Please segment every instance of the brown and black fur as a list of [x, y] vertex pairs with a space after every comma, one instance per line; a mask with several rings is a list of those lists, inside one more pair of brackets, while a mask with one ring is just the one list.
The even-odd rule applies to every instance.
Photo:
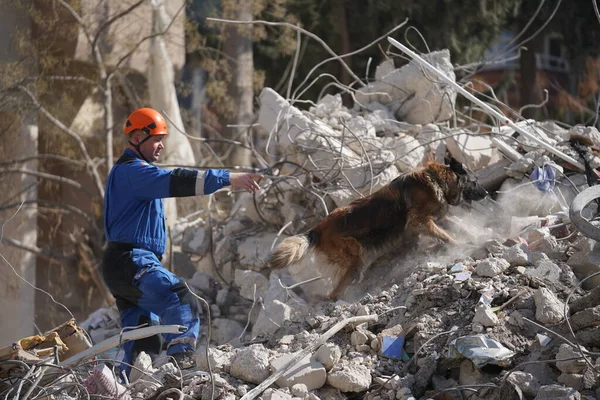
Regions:
[[311, 252], [322, 275], [331, 279], [334, 288], [328, 297], [335, 299], [352, 281], [355, 276], [360, 273], [380, 256], [391, 251], [415, 246], [419, 235], [424, 234], [447, 243], [455, 243], [454, 239], [445, 231], [437, 225], [436, 221], [445, 216], [450, 205], [457, 205], [463, 200], [479, 200], [488, 195], [458, 161], [451, 159], [448, 166], [433, 162], [421, 168], [400, 176], [371, 195], [355, 200], [348, 205], [336, 209], [322, 220], [319, 224], [307, 233], [287, 238], [274, 250], [267, 263], [272, 268], [283, 268], [302, 259]]

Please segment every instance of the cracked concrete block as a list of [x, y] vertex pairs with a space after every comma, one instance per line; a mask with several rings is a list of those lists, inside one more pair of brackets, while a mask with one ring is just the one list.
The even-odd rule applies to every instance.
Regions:
[[293, 400], [292, 395], [289, 394], [275, 389], [270, 388], [266, 390], [265, 391], [260, 398], [263, 400]]
[[338, 389], [342, 392], [361, 392], [368, 389], [371, 385], [372, 379], [370, 371], [368, 368], [362, 365], [349, 364], [339, 365], [327, 374], [327, 384]]
[[[280, 387], [291, 387], [297, 384], [305, 384], [308, 390], [314, 390], [320, 388], [325, 384], [326, 378], [326, 372], [325, 368], [321, 363], [307, 355], [292, 367], [288, 369], [286, 373], [275, 382]], [[271, 365], [274, 372], [281, 370], [297, 353], [289, 353], [281, 356], [271, 361]]]
[[505, 260], [501, 258], [487, 258], [478, 263], [477, 267], [475, 268], [475, 272], [478, 276], [487, 277], [492, 277], [500, 274], [510, 267], [510, 264]]
[[557, 377], [558, 383], [576, 390], [581, 391], [585, 389], [584, 378], [582, 374], [577, 374], [563, 373]]
[[394, 162], [399, 171], [404, 172], [408, 172], [416, 168], [422, 164], [425, 154], [425, 149], [414, 137], [401, 133], [398, 136], [384, 137], [380, 139], [384, 147], [388, 149], [392, 152]]
[[573, 330], [578, 331], [582, 329], [595, 326], [600, 323], [600, 304], [598, 306], [586, 309], [576, 313], [570, 316], [570, 322]]
[[[600, 244], [591, 239], [583, 237], [576, 240], [573, 246], [576, 250], [567, 261], [567, 265], [571, 267], [578, 278], [583, 279], [595, 273], [600, 272]], [[590, 290], [596, 287], [600, 286], [600, 275], [583, 282], [583, 287]]]
[[481, 304], [476, 307], [475, 315], [473, 319], [473, 323], [479, 323], [486, 327], [490, 327], [495, 326], [499, 324], [499, 320], [496, 314], [492, 311], [490, 307], [484, 304]]
[[[558, 352], [556, 356], [556, 360], [566, 360], [564, 361], [556, 361], [556, 366], [562, 373], [577, 374], [581, 373], [587, 368], [587, 364], [583, 358], [568, 360], [571, 358], [581, 356], [581, 353], [576, 349], [567, 344], [561, 344]], [[585, 348], [582, 349], [586, 350]]]
[[581, 400], [581, 394], [575, 389], [555, 384], [550, 385], [546, 385], [541, 387], [534, 400]]
[[501, 257], [505, 259], [509, 263], [511, 267], [524, 266], [529, 265], [529, 260], [528, 251], [525, 245], [521, 244], [517, 244], [507, 249], [503, 250]]
[[507, 380], [519, 387], [524, 395], [533, 397], [537, 394], [540, 388], [540, 384], [538, 380], [531, 374], [526, 372], [520, 371], [513, 371]]
[[237, 351], [224, 351], [212, 346], [209, 347], [208, 352], [208, 362], [206, 355], [206, 346], [200, 346], [195, 353], [198, 368], [203, 371], [209, 371], [209, 362], [212, 369], [218, 372], [222, 371], [228, 373], [236, 352]]
[[564, 304], [558, 299], [555, 296], [551, 291], [545, 288], [540, 288], [534, 292], [534, 299], [536, 307], [536, 315], [535, 313], [536, 320], [544, 324], [555, 324], [561, 322], [564, 316]]
[[[449, 85], [433, 81], [422, 72], [422, 68], [414, 60], [400, 68], [393, 70], [382, 76], [380, 80], [370, 83], [367, 87], [359, 89], [355, 94], [356, 101], [363, 107], [369, 103], [376, 102], [389, 106], [398, 120], [406, 121], [412, 124], [425, 124], [447, 120], [452, 117], [456, 94], [455, 89]], [[423, 55], [424, 58], [451, 79], [456, 79], [450, 59], [450, 52], [445, 49]]]
[[255, 300], [264, 296], [269, 286], [269, 281], [265, 276], [258, 272], [247, 270], [236, 270], [234, 279], [235, 285], [239, 287], [240, 296], [249, 300]]
[[223, 318], [217, 318], [212, 320], [212, 339], [216, 341], [217, 345], [229, 343], [237, 339], [244, 330], [244, 326], [240, 322], [229, 319]]
[[525, 271], [525, 275], [537, 278], [551, 282], [558, 282], [560, 278], [561, 274], [561, 270], [559, 266], [551, 260], [543, 260], [536, 263], [534, 267], [527, 268]]
[[445, 141], [447, 148], [453, 157], [473, 170], [477, 170], [487, 166], [493, 161], [499, 159], [495, 148], [492, 142], [488, 136], [480, 135], [475, 135], [465, 130], [463, 134], [457, 134], [460, 130], [452, 132], [451, 136], [448, 136]]
[[327, 371], [331, 370], [336, 363], [340, 360], [342, 354], [339, 346], [331, 343], [327, 343], [319, 347], [319, 348], [315, 353], [313, 357], [323, 365]]
[[233, 361], [230, 368], [230, 374], [235, 377], [251, 383], [259, 384], [270, 376], [269, 363], [269, 351], [260, 344], [253, 344], [238, 351], [233, 358]]
[[362, 332], [357, 330], [357, 331], [352, 332], [351, 337], [351, 344], [354, 346], [358, 346], [363, 345], [367, 343], [368, 337], [365, 333]]
[[210, 244], [210, 240], [209, 235], [207, 228], [200, 226], [191, 226], [184, 230], [181, 246], [182, 251], [199, 255], [204, 256], [208, 253]]
[[238, 258], [237, 260], [241, 268], [257, 271], [264, 269], [273, 244], [277, 239], [277, 235], [273, 233], [268, 233], [255, 236], [247, 237], [238, 244], [237, 249]]

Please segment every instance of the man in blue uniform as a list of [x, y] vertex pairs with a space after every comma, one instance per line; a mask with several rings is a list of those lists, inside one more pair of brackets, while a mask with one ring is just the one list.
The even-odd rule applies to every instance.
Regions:
[[[104, 204], [104, 228], [108, 243], [102, 266], [103, 277], [115, 299], [120, 312], [122, 327], [134, 327], [144, 324], [153, 325], [159, 322], [166, 325], [182, 325], [188, 329], [182, 334], [166, 334], [167, 354], [173, 357], [181, 369], [192, 368], [195, 364], [193, 355], [199, 331], [199, 319], [196, 299], [190, 293], [182, 280], [162, 266], [161, 260], [166, 244], [166, 224], [162, 199], [210, 194], [225, 186], [242, 188], [252, 192], [260, 188], [256, 182], [263, 175], [248, 173], [234, 173], [227, 170], [210, 169], [202, 171], [179, 168], [172, 170], [163, 169], [150, 164], [157, 160], [164, 146], [162, 140], [168, 134], [165, 119], [156, 111], [149, 108], [142, 108], [133, 112], [128, 118], [124, 131], [129, 137], [129, 145], [111, 170], [107, 180]], [[159, 355], [163, 342], [158, 334], [149, 338], [128, 342], [123, 345], [124, 354], [123, 363], [132, 364], [140, 351]], [[131, 369], [124, 364], [123, 370], [128, 374]]]

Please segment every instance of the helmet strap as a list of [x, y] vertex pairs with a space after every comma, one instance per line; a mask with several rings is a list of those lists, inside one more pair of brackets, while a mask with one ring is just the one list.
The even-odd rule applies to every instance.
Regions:
[[151, 162], [146, 159], [141, 151], [141, 145], [146, 141], [150, 139], [151, 137], [152, 136], [147, 133], [147, 137], [140, 141], [138, 144], [134, 144], [132, 141], [128, 141], [128, 143], [134, 147], [142, 159], [148, 163], [150, 163]]

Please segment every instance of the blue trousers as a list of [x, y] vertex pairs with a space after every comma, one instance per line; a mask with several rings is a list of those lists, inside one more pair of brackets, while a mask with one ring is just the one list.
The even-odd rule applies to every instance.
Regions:
[[[104, 280], [115, 299], [119, 310], [122, 328], [133, 327], [143, 324], [154, 325], [160, 323], [167, 325], [182, 325], [188, 329], [183, 333], [165, 335], [168, 355], [195, 350], [199, 329], [199, 317], [197, 300], [189, 291], [181, 279], [163, 267], [157, 255], [147, 250], [135, 248], [129, 250], [109, 246], [103, 258], [102, 271]], [[161, 352], [163, 342], [160, 334], [148, 338], [128, 342], [123, 345], [124, 356], [121, 361], [131, 365], [141, 351], [157, 354]], [[129, 375], [130, 367], [124, 365], [121, 369]]]

